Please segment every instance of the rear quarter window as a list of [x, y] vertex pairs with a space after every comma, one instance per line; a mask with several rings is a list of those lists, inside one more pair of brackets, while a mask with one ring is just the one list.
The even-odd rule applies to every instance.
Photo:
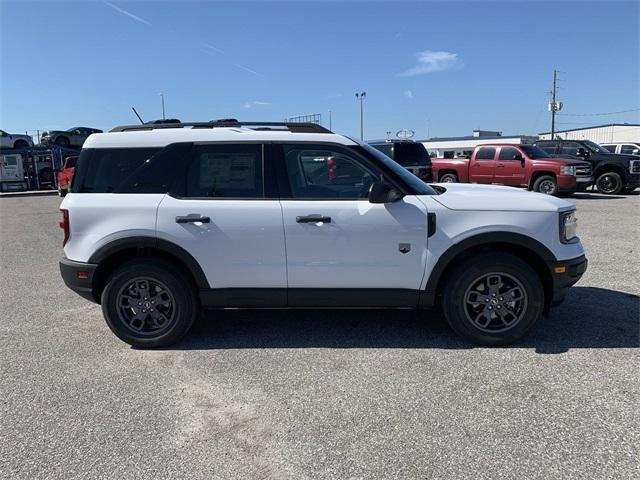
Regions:
[[113, 148], [111, 149], [82, 149], [78, 162], [75, 181], [72, 186], [72, 193], [113, 193], [120, 190], [122, 185], [128, 182], [134, 173], [148, 160], [162, 148]]

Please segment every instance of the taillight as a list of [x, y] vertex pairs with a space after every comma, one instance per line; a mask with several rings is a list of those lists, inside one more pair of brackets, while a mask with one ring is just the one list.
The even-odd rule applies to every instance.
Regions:
[[64, 234], [62, 246], [64, 247], [69, 239], [70, 233], [69, 214], [67, 209], [60, 209], [62, 215], [62, 219], [59, 223], [60, 228], [63, 229]]

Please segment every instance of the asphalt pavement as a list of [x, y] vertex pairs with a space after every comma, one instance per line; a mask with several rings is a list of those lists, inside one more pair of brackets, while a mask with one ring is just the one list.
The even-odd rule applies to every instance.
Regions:
[[0, 197], [0, 478], [72, 478], [305, 479], [530, 478], [623, 479], [640, 478], [640, 298], [640, 195], [606, 197], [592, 193], [576, 195], [580, 233], [590, 262], [588, 271], [560, 307], [520, 344], [506, 348], [479, 348], [460, 342], [437, 313], [427, 317], [412, 311], [276, 311], [232, 311], [211, 313], [198, 322], [185, 340], [171, 349], [147, 351], [133, 349], [118, 340], [106, 327], [99, 308], [66, 289], [57, 270], [62, 244], [58, 209], [60, 199], [54, 196]]

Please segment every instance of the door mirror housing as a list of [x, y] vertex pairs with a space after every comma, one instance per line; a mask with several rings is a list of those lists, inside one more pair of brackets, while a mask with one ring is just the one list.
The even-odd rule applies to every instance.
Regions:
[[369, 192], [368, 199], [370, 203], [377, 204], [391, 203], [399, 200], [405, 196], [395, 188], [386, 183], [380, 182], [376, 182], [371, 185]]
[[524, 162], [525, 160], [522, 154], [518, 153], [513, 155], [512, 159], [516, 161]]
[[583, 148], [581, 147], [577, 149], [577, 155], [582, 157], [587, 158], [589, 157], [589, 153]]

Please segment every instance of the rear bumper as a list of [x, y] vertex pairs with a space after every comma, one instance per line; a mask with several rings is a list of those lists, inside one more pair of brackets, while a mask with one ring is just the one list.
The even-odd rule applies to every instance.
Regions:
[[86, 299], [98, 304], [98, 302], [93, 295], [93, 277], [98, 265], [94, 264], [73, 261], [66, 258], [62, 258], [59, 263], [61, 275], [67, 287]]
[[553, 294], [551, 302], [551, 307], [560, 304], [564, 299], [569, 288], [578, 282], [587, 269], [588, 261], [584, 255], [568, 260], [554, 262], [549, 265], [553, 281]]

